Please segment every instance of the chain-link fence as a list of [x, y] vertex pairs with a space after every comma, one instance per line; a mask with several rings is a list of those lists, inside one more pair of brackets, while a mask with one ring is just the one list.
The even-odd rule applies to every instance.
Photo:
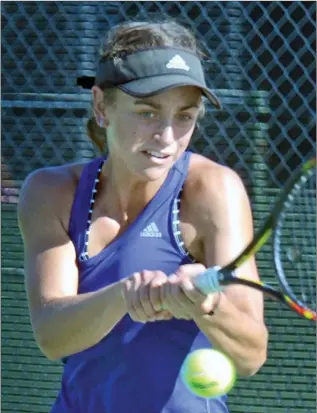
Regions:
[[[256, 228], [267, 213], [276, 194], [293, 170], [303, 161], [315, 153], [315, 105], [316, 89], [315, 74], [316, 2], [230, 2], [173, 2], [86, 2], [57, 1], [53, 2], [6, 2], [2, 4], [2, 205], [3, 214], [2, 261], [3, 279], [2, 366], [3, 412], [47, 412], [59, 386], [61, 365], [46, 361], [35, 346], [30, 327], [23, 284], [23, 249], [16, 222], [16, 204], [20, 186], [27, 174], [36, 168], [92, 158], [96, 153], [86, 137], [85, 122], [90, 113], [91, 100], [90, 93], [76, 87], [76, 76], [94, 75], [100, 41], [109, 27], [120, 21], [138, 18], [146, 19], [167, 16], [176, 18], [194, 31], [207, 57], [204, 62], [208, 83], [222, 100], [224, 108], [218, 112], [207, 106], [207, 113], [193, 139], [191, 149], [232, 167], [242, 176], [251, 197]], [[315, 332], [311, 325], [269, 301], [266, 305], [266, 318], [270, 333], [270, 345], [267, 363], [257, 375], [249, 379], [241, 379], [231, 394], [229, 405], [233, 413], [291, 413], [315, 411]], [[263, 279], [271, 282], [274, 278], [269, 247], [258, 255], [258, 265]]]

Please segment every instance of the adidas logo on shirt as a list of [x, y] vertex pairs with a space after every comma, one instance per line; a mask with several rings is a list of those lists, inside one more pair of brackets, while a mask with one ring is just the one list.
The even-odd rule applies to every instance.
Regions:
[[181, 69], [187, 71], [191, 70], [184, 60], [180, 55], [175, 55], [166, 65], [167, 68], [172, 69]]
[[150, 237], [161, 238], [162, 236], [161, 232], [158, 229], [155, 223], [153, 222], [147, 226], [140, 234], [141, 237]]

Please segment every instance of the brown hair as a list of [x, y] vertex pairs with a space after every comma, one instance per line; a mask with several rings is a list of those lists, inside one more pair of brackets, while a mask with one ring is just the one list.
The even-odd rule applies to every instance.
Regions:
[[[125, 56], [126, 54], [155, 47], [175, 47], [180, 48], [195, 54], [200, 57], [202, 54], [192, 33], [186, 28], [173, 20], [158, 22], [125, 22], [111, 28], [100, 51], [100, 57], [107, 57], [112, 58]], [[87, 129], [88, 135], [92, 141], [102, 153], [106, 150], [106, 129], [99, 126], [94, 116], [87, 121]], [[115, 88], [104, 90], [106, 104], [113, 104], [115, 97]]]

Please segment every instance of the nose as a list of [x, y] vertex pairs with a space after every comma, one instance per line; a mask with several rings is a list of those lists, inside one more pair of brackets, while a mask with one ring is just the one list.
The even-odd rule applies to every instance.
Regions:
[[155, 139], [160, 141], [165, 146], [167, 146], [173, 143], [175, 139], [174, 130], [172, 125], [170, 124], [164, 124], [160, 129], [160, 130], [155, 133], [154, 136]]

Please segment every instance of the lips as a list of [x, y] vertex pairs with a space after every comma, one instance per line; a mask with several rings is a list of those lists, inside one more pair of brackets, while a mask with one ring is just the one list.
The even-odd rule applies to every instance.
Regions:
[[154, 157], [160, 159], [165, 159], [172, 155], [170, 154], [164, 153], [156, 151], [149, 150], [145, 151], [142, 152], [151, 157]]
[[142, 151], [142, 154], [153, 164], [160, 165], [164, 165], [171, 160], [172, 156], [172, 155], [165, 154], [160, 152], [152, 151]]

